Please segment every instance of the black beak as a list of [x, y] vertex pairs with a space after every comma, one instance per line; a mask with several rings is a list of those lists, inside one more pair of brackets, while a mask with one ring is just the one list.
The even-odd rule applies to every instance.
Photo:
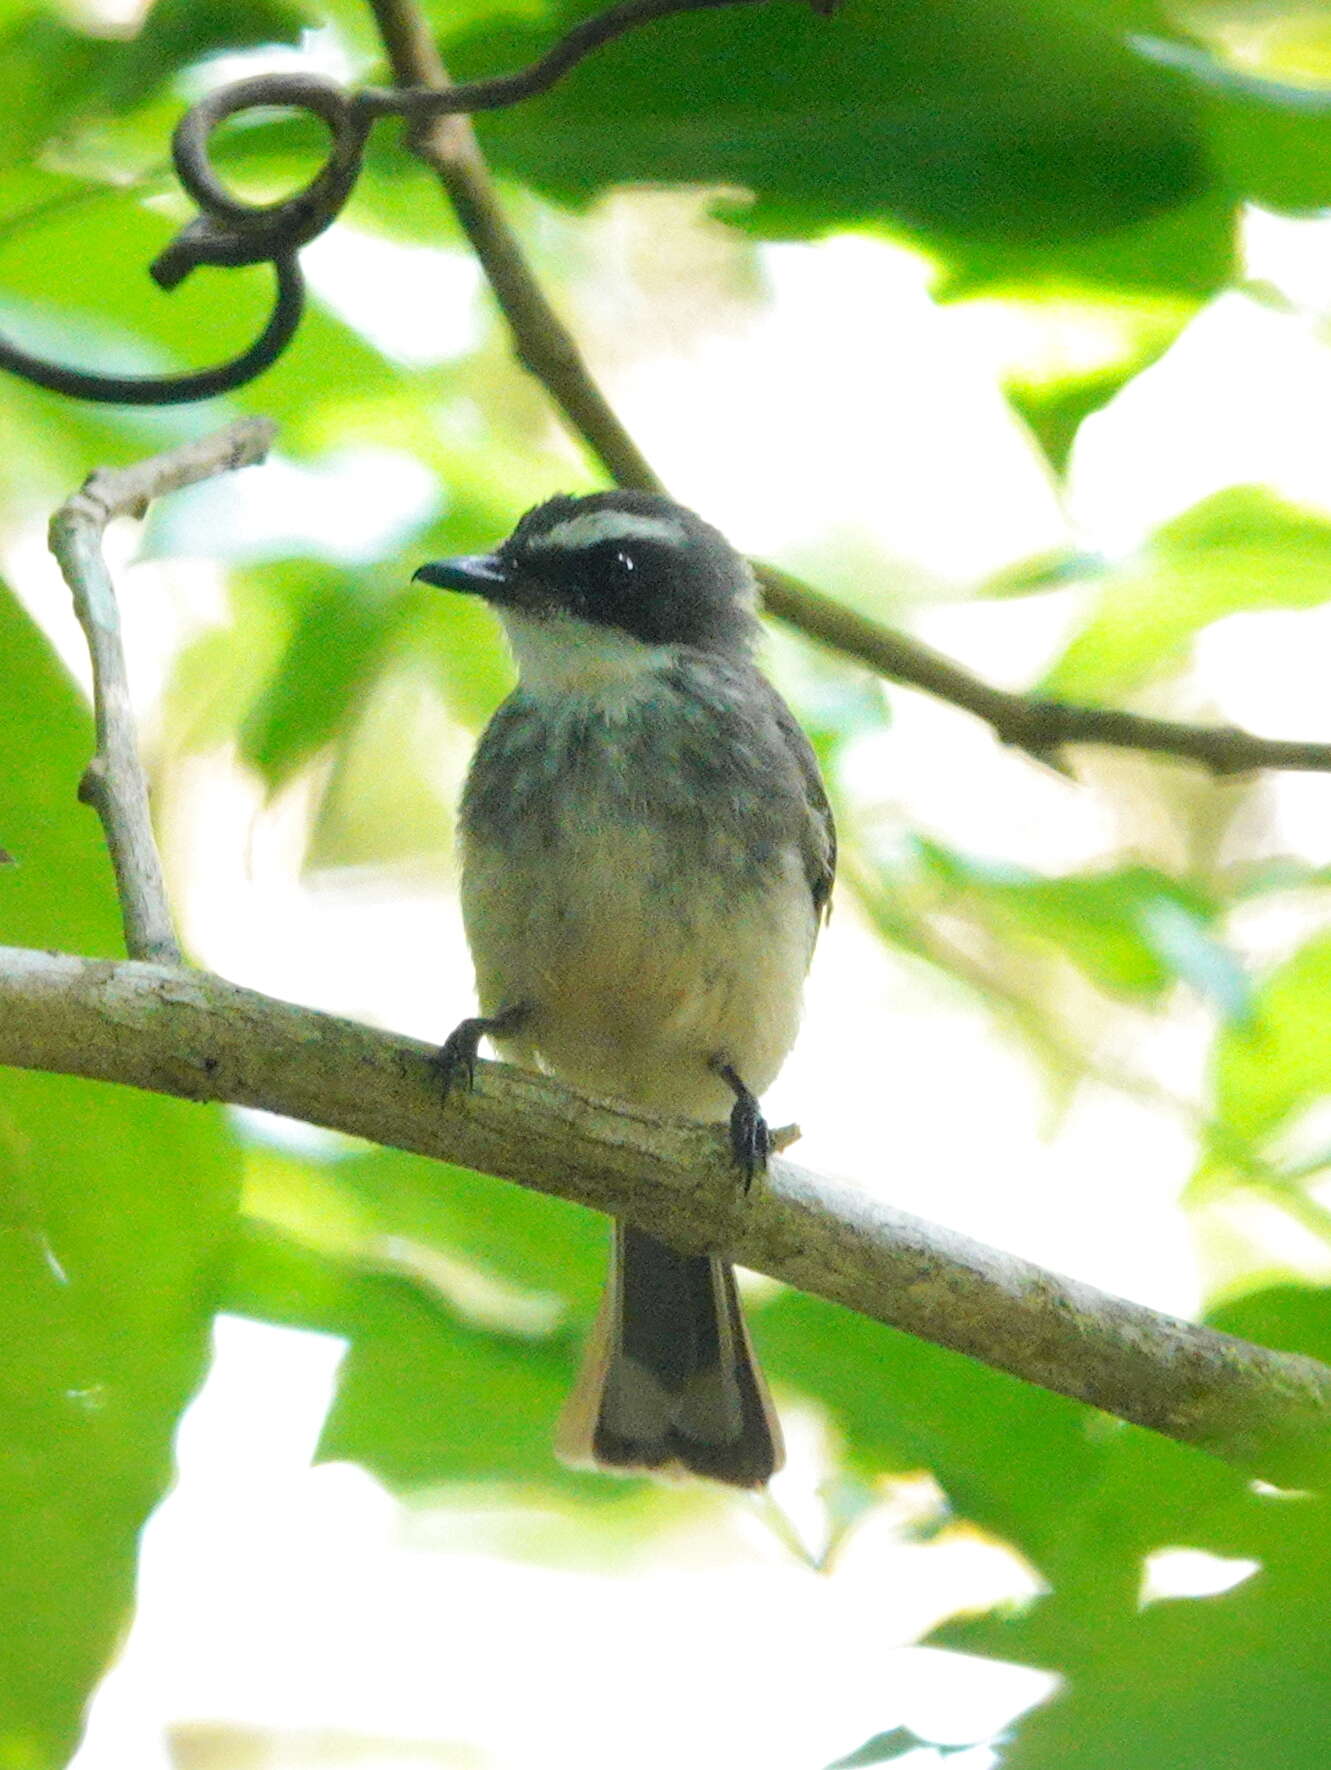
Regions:
[[496, 553], [461, 557], [425, 563], [413, 575], [413, 581], [422, 581], [430, 585], [450, 590], [478, 595], [502, 603], [515, 575], [511, 566]]

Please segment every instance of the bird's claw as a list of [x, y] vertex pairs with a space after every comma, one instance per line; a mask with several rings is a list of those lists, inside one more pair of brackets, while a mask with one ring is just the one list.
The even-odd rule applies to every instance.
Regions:
[[737, 1099], [730, 1115], [729, 1132], [733, 1159], [743, 1174], [743, 1192], [748, 1195], [755, 1176], [765, 1171], [772, 1148], [771, 1134], [756, 1099], [749, 1093]]
[[469, 1094], [474, 1088], [479, 1044], [488, 1024], [482, 1019], [468, 1019], [459, 1024], [433, 1056], [432, 1065], [439, 1077], [442, 1103], [446, 1104], [453, 1089], [459, 1087]]

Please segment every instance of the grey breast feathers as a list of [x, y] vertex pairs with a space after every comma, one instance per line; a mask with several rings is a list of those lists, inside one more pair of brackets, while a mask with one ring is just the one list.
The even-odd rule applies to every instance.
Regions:
[[483, 1009], [490, 1014], [521, 1001], [531, 1009], [523, 1036], [510, 1050], [516, 1061], [535, 1061], [590, 1091], [700, 1118], [724, 1118], [732, 1099], [707, 1060], [723, 1052], [757, 1092], [770, 1083], [795, 1037], [803, 981], [832, 876], [832, 823], [809, 747], [779, 697], [751, 667], [695, 652], [670, 661], [651, 688], [613, 718], [575, 698], [537, 701], [518, 691], [497, 715], [479, 747], [463, 806], [463, 904]]
[[779, 694], [748, 661], [683, 650], [633, 702], [609, 712], [592, 699], [538, 700], [518, 689], [496, 714], [479, 745], [460, 812], [464, 839], [553, 850], [581, 832], [628, 821], [660, 831], [682, 863], [720, 871], [753, 872], [792, 846], [800, 854], [816, 913], [825, 909], [835, 872], [836, 840], [833, 819], [810, 744]]

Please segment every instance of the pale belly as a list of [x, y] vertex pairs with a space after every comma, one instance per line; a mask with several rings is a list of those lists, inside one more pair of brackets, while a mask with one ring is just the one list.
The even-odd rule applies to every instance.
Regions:
[[772, 855], [760, 869], [684, 867], [661, 830], [602, 830], [564, 833], [557, 855], [533, 856], [531, 864], [472, 840], [464, 851], [462, 902], [484, 1014], [525, 1003], [532, 1012], [521, 1034], [503, 1047], [513, 1061], [539, 1066], [594, 1094], [701, 1119], [725, 1119], [734, 1094], [711, 1066], [719, 1058], [731, 1064], [751, 1090], [760, 1095], [775, 1076], [796, 1036], [803, 981], [816, 935], [816, 916], [803, 866], [793, 850]]

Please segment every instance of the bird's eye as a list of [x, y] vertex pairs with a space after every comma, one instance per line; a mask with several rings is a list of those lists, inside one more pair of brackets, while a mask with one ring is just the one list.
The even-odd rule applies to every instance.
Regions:
[[633, 553], [623, 546], [607, 546], [601, 550], [597, 562], [596, 580], [601, 597], [618, 602], [633, 595], [637, 580], [637, 562]]

